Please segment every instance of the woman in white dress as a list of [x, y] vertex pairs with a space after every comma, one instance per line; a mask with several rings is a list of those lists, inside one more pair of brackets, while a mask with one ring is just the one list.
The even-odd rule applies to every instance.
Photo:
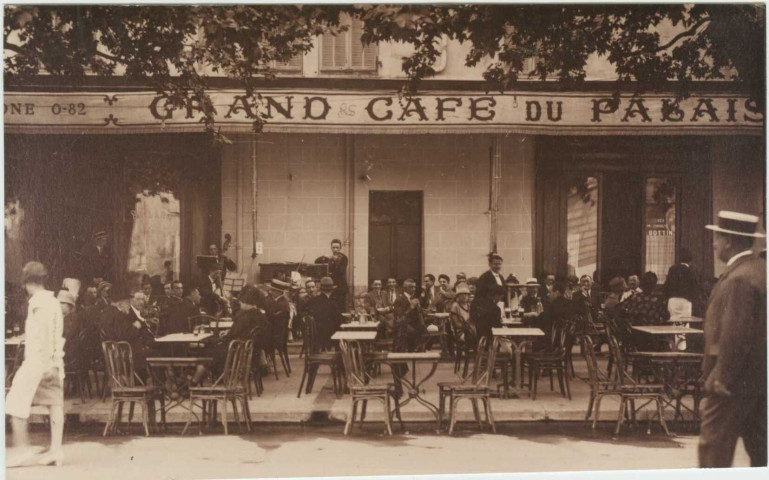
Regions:
[[[28, 314], [25, 322], [24, 359], [13, 380], [12, 385], [6, 399], [6, 414], [10, 416], [13, 430], [14, 447], [7, 450], [7, 467], [35, 464], [42, 465], [61, 465], [63, 458], [62, 444], [64, 419], [63, 404], [64, 357], [63, 318], [61, 307], [53, 292], [46, 290], [44, 284], [48, 274], [45, 268], [40, 262], [29, 262], [23, 268], [21, 281], [29, 297]], [[37, 451], [30, 447], [27, 429], [30, 410], [33, 405], [45, 406], [49, 409], [51, 432], [51, 446], [47, 452], [35, 458]]]

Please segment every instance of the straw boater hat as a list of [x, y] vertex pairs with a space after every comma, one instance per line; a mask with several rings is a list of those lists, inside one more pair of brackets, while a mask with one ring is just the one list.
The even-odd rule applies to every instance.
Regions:
[[538, 280], [535, 278], [531, 277], [526, 280], [526, 286], [529, 287], [536, 287], [541, 286], [538, 284]]
[[284, 292], [290, 289], [291, 285], [289, 283], [276, 279], [272, 279], [268, 285], [269, 288], [273, 290], [278, 291]]
[[757, 238], [764, 238], [765, 234], [756, 233], [759, 217], [752, 215], [729, 211], [720, 211], [718, 215], [718, 225], [706, 225], [707, 229], [718, 232], [727, 234]]
[[456, 292], [455, 292], [457, 296], [461, 294], [469, 294], [471, 293], [468, 286], [466, 282], [460, 282], [457, 286], [456, 288]]

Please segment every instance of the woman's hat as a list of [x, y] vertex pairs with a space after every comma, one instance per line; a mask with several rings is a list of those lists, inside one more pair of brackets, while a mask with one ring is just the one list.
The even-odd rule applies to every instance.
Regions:
[[706, 225], [706, 229], [727, 234], [757, 238], [764, 238], [765, 234], [755, 233], [758, 226], [759, 217], [752, 215], [729, 211], [720, 211], [718, 215], [718, 225]]
[[35, 261], [31, 261], [24, 265], [22, 270], [21, 283], [22, 285], [32, 280], [41, 281], [46, 278], [48, 274], [47, 270], [43, 264], [39, 262]]
[[248, 284], [243, 287], [239, 294], [237, 299], [239, 302], [254, 306], [260, 306], [263, 302], [263, 293], [258, 290], [254, 285]]
[[334, 283], [331, 277], [322, 277], [320, 283], [320, 289], [323, 291], [329, 291], [333, 289], [334, 287]]
[[468, 286], [466, 282], [461, 282], [456, 286], [456, 290], [455, 292], [457, 296], [461, 294], [469, 294], [471, 293]]
[[58, 299], [60, 303], [66, 303], [71, 305], [74, 307], [76, 303], [75, 300], [74, 295], [67, 290], [61, 290], [58, 292], [57, 299]]

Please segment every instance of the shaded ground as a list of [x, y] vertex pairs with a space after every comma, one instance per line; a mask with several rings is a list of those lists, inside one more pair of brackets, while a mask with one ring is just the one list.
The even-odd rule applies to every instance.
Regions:
[[[188, 435], [181, 437], [175, 426], [166, 436], [149, 437], [123, 436], [103, 438], [97, 428], [90, 426], [69, 429], [65, 439], [66, 461], [64, 467], [28, 467], [7, 470], [7, 478], [23, 480], [102, 478], [119, 479], [182, 479], [305, 476], [520, 472], [543, 471], [692, 468], [696, 466], [697, 436], [666, 437], [658, 433], [647, 436], [644, 430], [626, 433], [613, 440], [607, 424], [594, 433], [577, 423], [508, 423], [498, 425], [498, 435], [479, 433], [475, 425], [463, 423], [456, 436], [436, 435], [427, 425], [409, 424], [409, 433], [387, 437], [382, 435], [380, 424], [371, 423], [344, 438], [341, 425], [310, 426], [282, 425], [259, 426], [250, 435]], [[749, 460], [740, 444], [734, 466], [749, 466]], [[47, 440], [45, 429], [36, 427], [33, 433], [35, 443], [43, 445]]]

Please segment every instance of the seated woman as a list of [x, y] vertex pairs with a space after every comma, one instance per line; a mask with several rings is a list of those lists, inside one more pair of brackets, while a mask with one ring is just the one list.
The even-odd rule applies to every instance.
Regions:
[[469, 333], [473, 338], [466, 339], [472, 343], [476, 343], [474, 334], [472, 335], [473, 330], [470, 326], [470, 291], [466, 283], [462, 282], [457, 284], [456, 289], [456, 299], [452, 304], [449, 311], [451, 324], [455, 340], [461, 342], [465, 341], [465, 330], [467, 327]]
[[[229, 345], [232, 340], [251, 340], [251, 333], [255, 327], [267, 327], [267, 319], [263, 308], [265, 304], [264, 294], [253, 285], [245, 285], [238, 297], [240, 309], [234, 317], [232, 327], [224, 336], [220, 337], [214, 346], [211, 370], [215, 374], [220, 374], [224, 369]], [[198, 385], [205, 376], [208, 370], [204, 365], [198, 365], [197, 370], [192, 380], [192, 385]]]

